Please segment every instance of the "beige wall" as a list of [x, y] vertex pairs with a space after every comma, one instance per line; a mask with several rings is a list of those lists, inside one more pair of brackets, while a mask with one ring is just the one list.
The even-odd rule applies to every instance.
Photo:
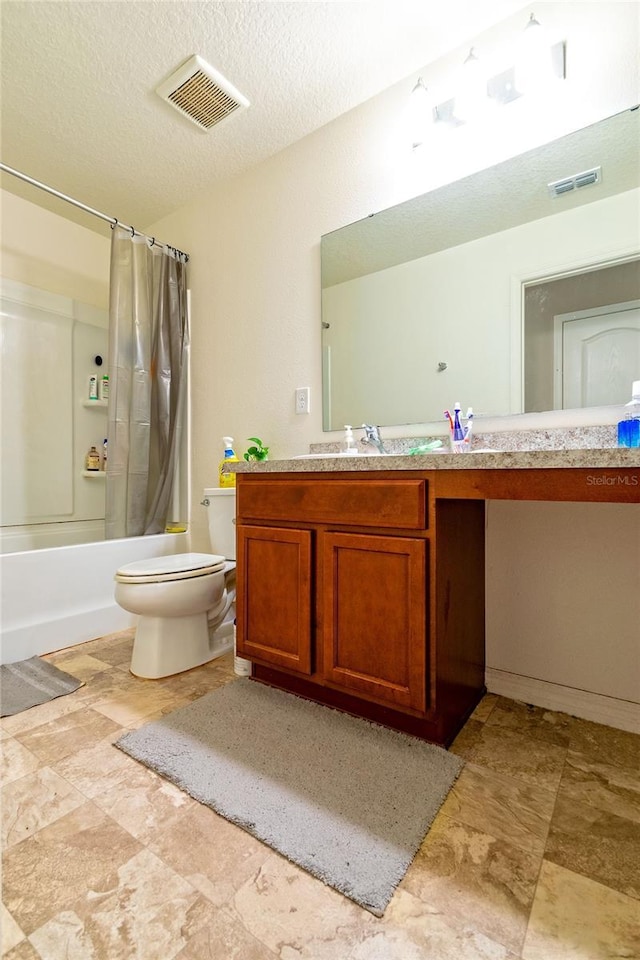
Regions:
[[2, 276], [104, 309], [108, 308], [109, 266], [109, 239], [40, 207], [5, 190], [0, 190], [0, 212], [2, 223], [0, 238], [0, 272]]
[[[510, 104], [493, 133], [465, 131], [446, 148], [433, 145], [422, 155], [411, 155], [401, 134], [401, 115], [415, 76], [366, 103], [236, 179], [223, 184], [149, 229], [189, 253], [192, 296], [192, 487], [194, 546], [204, 549], [207, 539], [201, 489], [216, 482], [223, 435], [233, 435], [241, 456], [248, 436], [261, 436], [271, 447], [273, 458], [304, 453], [309, 443], [329, 439], [321, 425], [320, 236], [345, 224], [486, 165], [622, 110], [639, 100], [637, 5], [620, 3], [544, 3], [525, 8], [535, 10], [557, 37], [567, 37], [569, 76], [552, 100], [537, 109], [533, 101]], [[513, 585], [492, 577], [488, 586], [488, 656], [491, 667], [526, 672], [528, 662], [517, 658], [533, 608], [539, 661], [553, 665], [565, 649], [568, 662], [554, 672], [565, 684], [576, 648], [585, 664], [591, 659], [592, 634], [588, 629], [603, 598], [594, 598], [589, 587], [598, 576], [600, 550], [593, 550], [593, 542], [619, 543], [622, 556], [621, 583], [630, 599], [626, 608], [609, 606], [610, 642], [622, 651], [607, 682], [607, 690], [628, 689], [629, 679], [638, 668], [633, 652], [639, 616], [638, 556], [626, 533], [630, 517], [595, 505], [581, 512], [579, 528], [574, 531], [583, 567], [576, 569], [571, 617], [568, 627], [542, 599], [548, 583], [532, 558], [552, 553], [560, 570], [573, 554], [560, 541], [543, 505], [516, 505], [513, 509], [537, 517], [523, 538], [504, 503], [489, 513], [489, 569], [514, 551], [531, 573], [515, 592]], [[445, 99], [450, 90], [452, 68], [467, 51], [459, 50], [422, 71], [427, 83]], [[294, 390], [301, 385], [311, 387], [311, 415], [294, 415]], [[487, 35], [486, 47], [520, 26], [521, 16]], [[599, 671], [595, 663], [586, 680], [582, 674], [579, 682], [601, 691]], [[507, 648], [516, 652], [506, 665], [501, 653]], [[388, 428], [387, 436], [401, 436], [404, 430]]]

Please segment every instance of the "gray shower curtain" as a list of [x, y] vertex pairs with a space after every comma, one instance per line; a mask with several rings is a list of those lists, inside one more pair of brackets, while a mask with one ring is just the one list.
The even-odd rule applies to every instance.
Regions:
[[162, 533], [170, 516], [180, 450], [180, 436], [185, 417], [189, 338], [187, 306], [186, 258], [116, 225], [112, 232], [109, 319], [109, 352], [110, 390], [108, 410], [108, 443], [105, 532], [107, 539]]

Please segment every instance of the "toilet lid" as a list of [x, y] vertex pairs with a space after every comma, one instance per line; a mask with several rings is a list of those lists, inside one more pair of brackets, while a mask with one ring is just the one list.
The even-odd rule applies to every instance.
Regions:
[[163, 582], [171, 580], [185, 579], [223, 571], [226, 564], [225, 558], [219, 555], [192, 553], [151, 558], [132, 562], [124, 565], [116, 571], [115, 580], [122, 582]]

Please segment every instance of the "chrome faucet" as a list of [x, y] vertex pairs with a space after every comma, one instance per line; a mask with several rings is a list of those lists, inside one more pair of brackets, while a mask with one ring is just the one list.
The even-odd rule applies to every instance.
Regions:
[[380, 454], [386, 454], [387, 452], [384, 448], [383, 442], [380, 435], [379, 427], [367, 424], [363, 424], [362, 426], [365, 432], [364, 436], [361, 441], [362, 443], [374, 445]]

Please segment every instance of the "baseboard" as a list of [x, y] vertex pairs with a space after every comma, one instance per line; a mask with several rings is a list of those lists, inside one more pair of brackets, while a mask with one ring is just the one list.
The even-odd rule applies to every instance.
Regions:
[[485, 681], [488, 692], [560, 712], [634, 733], [640, 733], [640, 704], [519, 675], [487, 667], [485, 674]]

